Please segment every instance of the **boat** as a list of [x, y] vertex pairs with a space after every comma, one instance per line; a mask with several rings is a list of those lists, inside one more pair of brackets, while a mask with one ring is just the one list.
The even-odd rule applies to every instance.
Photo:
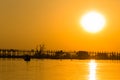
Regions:
[[31, 59], [29, 55], [25, 55], [24, 57], [24, 61], [30, 61], [30, 59]]

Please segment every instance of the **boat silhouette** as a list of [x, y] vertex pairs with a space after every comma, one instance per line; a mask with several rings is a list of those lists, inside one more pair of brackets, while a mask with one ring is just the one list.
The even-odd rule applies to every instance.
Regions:
[[30, 61], [31, 59], [29, 55], [25, 55], [24, 57], [24, 61]]

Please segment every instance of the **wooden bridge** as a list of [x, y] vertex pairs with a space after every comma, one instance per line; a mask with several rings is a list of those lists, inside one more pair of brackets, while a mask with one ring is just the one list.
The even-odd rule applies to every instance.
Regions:
[[33, 50], [24, 50], [12, 49], [0, 49], [0, 56], [22, 56], [26, 54], [31, 55], [31, 56], [35, 54], [35, 51]]
[[[55, 56], [57, 51], [53, 51], [51, 50], [50, 52], [50, 50], [39, 52], [41, 51], [33, 50], [25, 50], [11, 49], [0, 49], [0, 57], [2, 58], [6, 57], [5, 58], [7, 57], [10, 58], [8, 57], [13, 58], [19, 58], [20, 56], [20, 58], [24, 56], [24, 55], [28, 55], [32, 57], [43, 57], [43, 58], [47, 56], [49, 56], [49, 59], [51, 55], [51, 57], [54, 56]], [[85, 57], [84, 56], [86, 57], [86, 53], [90, 58], [101, 59], [110, 59], [108, 58], [115, 59], [120, 59], [120, 53], [113, 52], [109, 53], [105, 52], [94, 52], [80, 51], [69, 51], [67, 52], [63, 51], [61, 52], [65, 54], [61, 54], [64, 56], [68, 54], [70, 54], [72, 57], [72, 55], [75, 56], [79, 56], [77, 57], [81, 56]], [[75, 53], [80, 53], [78, 55]], [[43, 54], [45, 55], [40, 55]], [[60, 54], [59, 56], [61, 56]]]

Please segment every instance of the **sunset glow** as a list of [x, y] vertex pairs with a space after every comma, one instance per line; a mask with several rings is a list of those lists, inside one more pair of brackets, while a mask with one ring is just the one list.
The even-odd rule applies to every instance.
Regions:
[[81, 22], [80, 22], [82, 26], [86, 31], [90, 32], [95, 33], [103, 29], [103, 28], [105, 24], [105, 19], [100, 13], [93, 11], [91, 12], [89, 12], [83, 16], [82, 17]]
[[32, 0], [28, 1], [24, 0], [2, 0], [0, 3], [1, 7], [0, 18], [1, 23], [0, 24], [0, 37], [1, 35], [0, 48], [3, 49], [28, 49], [26, 50], [36, 49], [37, 45], [44, 44], [46, 50], [54, 50], [77, 51], [81, 50], [97, 52], [95, 51], [118, 52], [120, 51], [120, 37], [117, 36], [120, 35], [120, 5], [120, 1], [118, 0], [51, 0]]

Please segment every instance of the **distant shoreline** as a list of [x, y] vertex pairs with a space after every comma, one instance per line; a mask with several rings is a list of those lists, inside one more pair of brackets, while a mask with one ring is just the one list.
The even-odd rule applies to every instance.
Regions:
[[120, 53], [110, 52], [112, 53], [102, 52], [94, 52], [82, 51], [66, 52], [62, 50], [54, 51], [46, 51], [42, 48], [38, 49], [40, 50], [24, 50], [8, 49], [0, 49], [0, 58], [25, 58], [26, 54], [29, 58], [42, 59], [77, 59], [82, 60], [89, 59], [104, 60], [120, 60]]
[[[30, 57], [32, 59], [39, 59], [44, 60], [45, 59], [58, 60], [120, 60], [120, 59], [101, 59], [89, 58], [84, 59], [72, 58], [42, 58]], [[24, 55], [23, 57], [0, 57], [0, 59], [24, 59]]]

